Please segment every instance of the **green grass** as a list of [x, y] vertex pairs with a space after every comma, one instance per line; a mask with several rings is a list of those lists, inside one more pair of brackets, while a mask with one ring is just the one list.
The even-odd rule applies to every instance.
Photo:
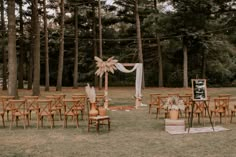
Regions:
[[[222, 124], [220, 125], [230, 129], [230, 131], [219, 132], [215, 133], [188, 134], [180, 135], [171, 135], [164, 131], [164, 120], [163, 116], [159, 119], [155, 119], [155, 114], [148, 114], [148, 107], [141, 107], [130, 111], [108, 111], [111, 118], [111, 129], [110, 133], [105, 126], [100, 129], [100, 133], [96, 133], [94, 128], [88, 134], [87, 129], [87, 120], [79, 120], [80, 125], [78, 129], [72, 122], [68, 123], [68, 128], [63, 129], [61, 120], [60, 122], [56, 116], [55, 128], [50, 129], [49, 124], [45, 121], [45, 127], [37, 130], [35, 117], [34, 116], [30, 127], [24, 130], [20, 121], [18, 129], [14, 126], [10, 131], [8, 121], [4, 129], [0, 123], [0, 156], [9, 157], [36, 157], [40, 156], [49, 157], [68, 157], [72, 156], [101, 157], [158, 157], [199, 157], [203, 156], [210, 157], [235, 157], [236, 155], [236, 128], [236, 116], [233, 124]], [[112, 105], [134, 105], [133, 95], [134, 93], [134, 87], [120, 88], [109, 88], [109, 95]], [[147, 88], [143, 90], [143, 103], [147, 104], [149, 100], [149, 93], [160, 93], [164, 95], [168, 93], [175, 93], [177, 92], [181, 94], [190, 93], [192, 89], [174, 88]], [[209, 88], [208, 93], [212, 98], [220, 94], [232, 94], [232, 100], [229, 105], [231, 109], [235, 103], [236, 93], [236, 88]], [[62, 92], [66, 94], [68, 98], [73, 94], [80, 93], [84, 93], [84, 89], [80, 88], [76, 90], [69, 88], [64, 88]], [[41, 97], [55, 93], [60, 93], [51, 88], [50, 92], [41, 91]], [[20, 98], [24, 95], [31, 95], [31, 91], [21, 90], [19, 92]], [[198, 126], [195, 118], [194, 120], [194, 126]], [[2, 96], [7, 92], [1, 91]], [[219, 120], [217, 119], [217, 125], [219, 125]], [[210, 126], [209, 121], [206, 125]]]

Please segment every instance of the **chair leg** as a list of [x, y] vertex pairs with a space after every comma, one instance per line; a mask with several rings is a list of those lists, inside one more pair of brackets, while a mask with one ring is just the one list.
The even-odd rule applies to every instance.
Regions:
[[62, 120], [61, 111], [61, 109], [59, 109], [59, 112], [60, 120]]
[[27, 123], [28, 127], [30, 124], [29, 119], [29, 115], [27, 115]]
[[52, 126], [50, 127], [53, 128], [54, 126], [54, 115], [51, 115]]
[[3, 116], [2, 114], [2, 120], [3, 126], [5, 129], [5, 127], [4, 114]]
[[26, 115], [22, 115], [25, 117], [23, 117], [23, 121], [24, 129], [26, 128], [25, 123], [26, 125]]
[[198, 124], [200, 124], [200, 113], [197, 113], [198, 120]]
[[33, 111], [29, 110], [29, 118], [31, 121], [31, 112]]
[[96, 128], [97, 132], [99, 132], [99, 128], [100, 122], [98, 119], [96, 122]]
[[9, 110], [7, 110], [7, 120], [9, 120]]
[[79, 115], [76, 115], [76, 126], [78, 129], [79, 125], [79, 119], [78, 121]]
[[110, 119], [108, 119], [108, 131], [110, 131]]
[[43, 116], [41, 116], [41, 127], [43, 127]]
[[222, 122], [222, 113], [218, 113], [220, 114], [220, 125]]
[[40, 117], [41, 116], [37, 115], [37, 130], [39, 127], [39, 123]]
[[159, 113], [159, 109], [157, 107], [156, 112], [156, 119], [159, 118], [158, 111]]
[[234, 113], [235, 112], [231, 111], [231, 116], [230, 123], [232, 123], [232, 118]]
[[64, 125], [67, 129], [67, 116], [63, 117], [65, 118], [64, 121]]
[[15, 118], [12, 114], [12, 119], [10, 125], [10, 129], [11, 129]]
[[84, 110], [81, 110], [81, 120], [83, 120]]
[[16, 127], [18, 127], [18, 122], [19, 118], [20, 117], [16, 116]]

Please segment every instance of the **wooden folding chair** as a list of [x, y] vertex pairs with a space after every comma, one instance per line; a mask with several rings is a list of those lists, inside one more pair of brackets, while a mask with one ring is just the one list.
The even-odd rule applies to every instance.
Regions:
[[63, 128], [67, 127], [67, 120], [68, 116], [71, 116], [74, 121], [75, 118], [76, 122], [76, 126], [78, 129], [79, 125], [79, 121], [78, 119], [79, 113], [77, 109], [79, 105], [77, 104], [79, 104], [79, 100], [77, 99], [63, 99], [62, 102], [63, 100], [64, 112], [64, 121]]
[[51, 110], [51, 106], [52, 100], [46, 99], [38, 99], [37, 101], [36, 99], [37, 109], [37, 128], [39, 128], [39, 121], [41, 121], [41, 127], [43, 127], [44, 116], [46, 116], [50, 122], [51, 126], [51, 130], [54, 126], [54, 112]]
[[151, 109], [154, 105], [155, 109], [157, 106], [158, 108], [159, 102], [158, 96], [162, 95], [158, 93], [150, 93], [150, 97], [149, 108], [149, 115], [151, 113]]
[[62, 120], [62, 116], [61, 113], [63, 106], [62, 98], [63, 99], [65, 98], [65, 94], [53, 94], [55, 95], [47, 96], [46, 97], [47, 99], [51, 99], [52, 100], [51, 109], [53, 111], [59, 112], [59, 119]]
[[227, 114], [230, 115], [229, 106], [231, 94], [222, 94], [218, 95], [219, 98], [223, 98], [227, 99], [227, 102], [225, 107], [226, 109]]
[[90, 103], [87, 103], [88, 113], [88, 133], [90, 130], [90, 128], [95, 126], [96, 127], [96, 131], [99, 132], [100, 125], [107, 125], [108, 127], [108, 131], [110, 131], [110, 122], [111, 124], [110, 119], [110, 117], [108, 116], [99, 116], [101, 115], [96, 116], [92, 116], [89, 114], [90, 108]]
[[0, 103], [3, 104], [4, 108], [4, 111], [7, 112], [7, 120], [9, 120], [9, 112], [11, 111], [11, 107], [8, 103], [8, 101], [15, 98], [14, 96], [0, 96]]
[[4, 120], [5, 113], [4, 102], [3, 104], [0, 100], [0, 115], [2, 119], [3, 127], [5, 127], [5, 118]]
[[168, 110], [166, 108], [165, 110], [163, 106], [165, 105], [165, 104], [168, 97], [169, 96], [160, 96], [162, 95], [158, 96], [158, 103], [156, 115], [156, 118], [159, 118], [159, 115], [162, 109], [164, 110], [164, 117], [166, 118], [168, 114]]
[[37, 96], [24, 96], [24, 97], [26, 101], [26, 106], [27, 110], [29, 113], [29, 118], [31, 121], [31, 112], [34, 111], [37, 113], [37, 109], [36, 102], [37, 101], [39, 97]]
[[185, 117], [186, 119], [189, 112], [191, 105], [192, 101], [191, 100], [191, 95], [181, 95], [183, 96], [179, 96], [181, 100], [183, 100], [185, 107], [184, 111], [185, 113]]
[[27, 120], [27, 126], [29, 126], [29, 113], [26, 108], [26, 106], [25, 99], [20, 99], [18, 100], [9, 100], [9, 106], [11, 106], [12, 117], [10, 127], [11, 130], [14, 121], [16, 121], [16, 126], [18, 126], [18, 121], [20, 117], [23, 117], [23, 122], [24, 128], [25, 130], [26, 122]]
[[205, 125], [204, 116], [205, 106], [204, 102], [205, 103], [204, 101], [195, 101], [195, 107], [193, 112], [198, 118], [198, 124], [200, 124], [200, 118], [204, 119], [203, 120], [203, 124]]
[[222, 122], [222, 118], [223, 114], [225, 118], [225, 123], [227, 123], [226, 109], [227, 107], [228, 99], [226, 98], [214, 98], [214, 105], [215, 105], [214, 109], [211, 110], [211, 116], [213, 116], [214, 123], [215, 125], [215, 118], [214, 118], [218, 113], [220, 117], [220, 123]]
[[72, 95], [72, 99], [78, 100], [78, 102], [77, 107], [76, 105], [73, 109], [81, 112], [81, 118], [83, 121], [83, 116], [85, 112], [85, 107], [87, 99], [86, 95]]

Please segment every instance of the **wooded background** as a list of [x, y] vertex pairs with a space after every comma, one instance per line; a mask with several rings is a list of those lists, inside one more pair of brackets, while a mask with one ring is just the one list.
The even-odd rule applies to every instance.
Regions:
[[[236, 2], [232, 0], [141, 0], [115, 0], [109, 4], [103, 0], [0, 0], [1, 4], [1, 51], [0, 55], [2, 84], [3, 90], [8, 89], [9, 95], [17, 95], [17, 89], [27, 88], [32, 89], [33, 95], [40, 95], [40, 86], [45, 86], [46, 91], [50, 90], [50, 86], [56, 86], [56, 90], [60, 91], [63, 86], [72, 86], [76, 88], [87, 83], [102, 87], [102, 83], [94, 74], [96, 70], [94, 56], [97, 56], [105, 60], [113, 55], [121, 63], [143, 63], [145, 86], [174, 87], [190, 87], [192, 78], [202, 78], [207, 79], [208, 86], [235, 86], [236, 82]], [[134, 85], [135, 74], [126, 74], [116, 71], [113, 75], [109, 73], [109, 86]]]

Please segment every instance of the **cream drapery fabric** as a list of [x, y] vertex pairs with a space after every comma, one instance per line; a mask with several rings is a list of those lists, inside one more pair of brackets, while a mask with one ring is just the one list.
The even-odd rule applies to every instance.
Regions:
[[[124, 65], [120, 63], [116, 63], [115, 65], [117, 69], [121, 71], [121, 72], [128, 73], [134, 72], [136, 69], [136, 74], [135, 89], [135, 95], [136, 99], [137, 99], [141, 100], [142, 96], [141, 91], [142, 81], [143, 65], [142, 63], [135, 63], [133, 68], [129, 70], [130, 69], [126, 69]], [[141, 104], [137, 104], [137, 103], [141, 103], [142, 102], [137, 102], [136, 100], [136, 107], [140, 105]]]

